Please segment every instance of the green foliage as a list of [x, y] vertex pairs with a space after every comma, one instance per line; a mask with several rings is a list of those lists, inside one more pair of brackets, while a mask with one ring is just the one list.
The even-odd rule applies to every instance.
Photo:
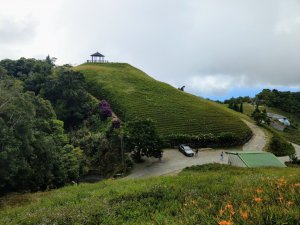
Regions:
[[131, 224], [217, 224], [223, 221], [230, 221], [234, 224], [298, 224], [300, 217], [300, 189], [299, 184], [300, 170], [296, 168], [274, 168], [254, 169], [236, 168], [224, 165], [208, 165], [194, 167], [181, 173], [177, 176], [166, 176], [144, 179], [132, 180], [124, 179], [103, 181], [96, 184], [82, 184], [55, 190], [51, 192], [9, 196], [3, 199], [4, 205], [0, 211], [0, 224]]
[[239, 112], [244, 113], [243, 106], [243, 102], [240, 103]]
[[256, 97], [258, 100], [263, 101], [266, 105], [271, 107], [275, 107], [284, 111], [287, 112], [295, 114], [299, 119], [300, 117], [300, 92], [288, 92], [290, 91], [285, 92], [281, 92], [275, 89], [272, 90], [272, 91], [268, 89], [264, 89], [261, 93], [257, 94]]
[[269, 149], [268, 150], [273, 153], [277, 156], [287, 156], [285, 155], [291, 156], [295, 154], [295, 149], [292, 144], [288, 143], [284, 138], [279, 135], [275, 133], [273, 133], [273, 136], [269, 145]]
[[1, 66], [7, 71], [8, 75], [13, 76], [13, 77], [21, 80], [24, 81], [30, 77], [31, 75], [36, 73], [45, 75], [46, 76], [50, 74], [51, 74], [51, 70], [53, 66], [46, 61], [33, 59], [20, 58], [19, 60], [13, 60], [7, 59], [0, 61], [0, 66]]
[[91, 132], [88, 128], [84, 127], [80, 129], [71, 133], [71, 141], [74, 146], [77, 146], [81, 148], [87, 158], [87, 163], [90, 169], [97, 170], [100, 174], [105, 176], [112, 175], [121, 162], [121, 157], [120, 142], [119, 138], [112, 134], [109, 136], [106, 134], [111, 131], [108, 130], [104, 132]]
[[265, 123], [269, 124], [270, 122], [269, 117], [268, 119], [267, 113], [265, 109], [261, 110], [259, 109], [258, 105], [257, 105], [251, 116], [252, 116], [254, 120], [255, 120], [258, 125], [263, 125], [261, 124]]
[[132, 152], [132, 158], [137, 162], [142, 162], [142, 156], [160, 158], [162, 157], [162, 146], [161, 141], [156, 131], [155, 127], [153, 123], [150, 119], [144, 120], [137, 119], [132, 121], [127, 122], [126, 127], [126, 143], [127, 151]]
[[250, 129], [242, 122], [237, 114], [225, 108], [221, 105], [178, 90], [165, 83], [159, 82], [153, 79], [141, 71], [127, 64], [110, 63], [104, 64], [84, 64], [75, 68], [76, 71], [81, 71], [86, 77], [88, 84], [88, 90], [99, 99], [107, 99], [116, 113], [122, 121], [130, 121], [136, 118], [145, 119], [149, 118], [153, 121], [158, 133], [162, 138], [172, 135], [190, 135], [209, 134], [218, 135], [224, 132], [230, 132], [240, 139], [243, 139], [249, 135]]
[[86, 119], [90, 116], [96, 113], [97, 107], [98, 102], [93, 99], [86, 90], [86, 86], [85, 79], [82, 74], [69, 69], [61, 68], [56, 71], [56, 76], [48, 80], [41, 92], [41, 95], [45, 98], [51, 101], [52, 104], [59, 119], [64, 121], [65, 127], [69, 129], [72, 128], [77, 127]]
[[[55, 113], [49, 101], [43, 99], [37, 96], [32, 92], [23, 92], [20, 82], [15, 80], [8, 78], [0, 80], [0, 143], [0, 193], [12, 191], [34, 190], [44, 190], [48, 188], [61, 186], [72, 179], [78, 177], [79, 173], [75, 172], [77, 168], [75, 161], [72, 157], [72, 151], [66, 151], [64, 147], [67, 143], [67, 139], [63, 129], [63, 122], [56, 120]], [[67, 171], [73, 171], [72, 173]]]
[[247, 102], [245, 103], [249, 103], [251, 102], [251, 98], [248, 96], [243, 97], [239, 96], [241, 97], [233, 98], [233, 97], [229, 99], [224, 101], [224, 104], [229, 104], [227, 105], [234, 103], [240, 104], [243, 103]]
[[208, 147], [225, 147], [236, 146], [241, 145], [251, 139], [253, 133], [249, 132], [247, 137], [246, 135], [244, 138], [245, 139], [241, 139], [235, 135], [229, 132], [223, 132], [225, 133], [221, 133], [218, 135], [209, 134], [189, 135], [171, 135], [164, 137], [168, 140], [164, 142], [167, 143], [165, 147], [174, 147], [178, 146], [183, 143], [187, 144], [195, 148]]

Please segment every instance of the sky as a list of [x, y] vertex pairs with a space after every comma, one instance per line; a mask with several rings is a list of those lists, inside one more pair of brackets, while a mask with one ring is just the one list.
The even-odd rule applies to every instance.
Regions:
[[154, 78], [170, 84], [175, 87], [187, 86], [185, 91], [207, 98], [224, 100], [233, 96], [246, 95], [253, 96], [264, 88], [275, 88], [281, 90], [300, 91], [300, 0], [155, 0], [14, 0], [0, 0], [0, 60], [5, 58], [16, 59], [21, 57], [32, 58], [44, 58], [48, 55], [58, 58], [57, 64], [67, 64], [77, 65], [85, 62], [96, 50], [105, 55], [107, 60], [114, 62], [125, 62], [141, 69]]

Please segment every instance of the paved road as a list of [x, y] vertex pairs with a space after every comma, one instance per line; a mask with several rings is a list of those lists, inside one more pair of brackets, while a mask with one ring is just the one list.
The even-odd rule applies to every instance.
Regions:
[[[210, 163], [220, 163], [227, 164], [228, 159], [226, 153], [222, 162], [220, 155], [222, 151], [235, 151], [235, 149], [211, 149], [207, 148], [205, 149], [201, 149], [197, 157], [186, 157], [176, 149], [165, 149], [162, 160], [160, 161], [157, 159], [151, 158], [146, 160], [144, 163], [135, 165], [135, 166], [131, 174], [124, 178], [139, 178], [155, 176], [168, 175], [174, 175], [178, 173], [183, 169], [190, 166], [194, 165], [198, 165]], [[263, 130], [254, 124], [244, 120], [244, 121], [250, 128], [254, 134], [251, 140], [243, 146], [243, 151], [262, 151], [267, 142], [267, 138]], [[300, 146], [294, 144], [298, 158], [300, 158]], [[283, 162], [287, 161], [290, 159], [287, 157], [278, 157]]]
[[[151, 158], [146, 160], [144, 163], [135, 165], [134, 169], [130, 175], [125, 178], [137, 178], [155, 176], [176, 174], [186, 167], [194, 165], [198, 165], [210, 163], [222, 163], [227, 164], [228, 159], [226, 154], [224, 155], [224, 159], [222, 162], [220, 156], [222, 151], [235, 151], [235, 149], [216, 149], [218, 150], [205, 148], [199, 151], [198, 157], [186, 157], [176, 149], [165, 149], [162, 160], [160, 161], [157, 159]], [[266, 137], [263, 131], [257, 126], [247, 121], [244, 121], [250, 128], [253, 131], [254, 135], [250, 141], [243, 146], [243, 150], [248, 150], [246, 151], [255, 150], [262, 150], [266, 143]]]
[[222, 150], [214, 150], [212, 149], [200, 150], [197, 157], [185, 157], [182, 153], [175, 149], [165, 149], [162, 160], [154, 159], [155, 158], [146, 159], [147, 161], [141, 164], [136, 164], [132, 173], [126, 178], [139, 178], [143, 177], [156, 176], [170, 174], [175, 174], [179, 172], [184, 168], [190, 166], [216, 162], [221, 163], [227, 163], [227, 158], [226, 153], [222, 162], [220, 156]]
[[267, 137], [261, 128], [260, 128], [256, 125], [245, 120], [243, 120], [252, 131], [253, 132], [253, 136], [252, 139], [243, 146], [243, 150], [246, 151], [262, 151], [267, 142]]

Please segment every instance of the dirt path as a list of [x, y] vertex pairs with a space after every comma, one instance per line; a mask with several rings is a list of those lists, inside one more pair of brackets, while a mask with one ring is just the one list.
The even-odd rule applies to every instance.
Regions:
[[[125, 178], [140, 178], [153, 176], [168, 175], [173, 175], [179, 173], [183, 169], [188, 166], [205, 164], [210, 163], [220, 163], [227, 164], [228, 159], [226, 153], [222, 162], [220, 155], [222, 151], [234, 151], [237, 149], [217, 149], [217, 150], [206, 148], [199, 151], [198, 157], [186, 157], [176, 149], [165, 149], [164, 152], [163, 157], [161, 161], [153, 158], [147, 159], [144, 163], [135, 165], [134, 169], [130, 175]], [[267, 142], [267, 138], [263, 131], [257, 126], [247, 121], [243, 120], [250, 128], [254, 134], [251, 140], [243, 146], [243, 150], [247, 151], [256, 150], [262, 151], [264, 146]]]
[[246, 143], [243, 147], [243, 150], [246, 151], [262, 151], [267, 142], [267, 137], [262, 129], [256, 125], [245, 120], [242, 121], [247, 124], [248, 127], [252, 130], [253, 134], [253, 136], [250, 141]]

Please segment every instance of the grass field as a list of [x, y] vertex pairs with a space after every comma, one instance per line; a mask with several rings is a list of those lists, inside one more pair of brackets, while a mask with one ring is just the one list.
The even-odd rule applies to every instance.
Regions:
[[254, 169], [236, 168], [223, 165], [209, 164], [210, 165], [199, 166], [182, 172], [177, 176], [162, 177], [134, 180], [108, 180], [94, 184], [81, 184], [77, 186], [72, 186], [48, 192], [41, 193], [7, 196], [4, 200], [5, 204], [0, 209], [0, 224], [8, 225], [15, 224], [109, 224], [209, 224], [298, 224], [300, 217], [300, 170], [296, 168], [274, 168]]
[[107, 99], [111, 104], [115, 112], [125, 121], [136, 117], [143, 118], [151, 118], [155, 123], [159, 133], [161, 136], [175, 134], [187, 134], [194, 135], [211, 133], [217, 135], [223, 132], [231, 132], [241, 138], [252, 132], [249, 129], [239, 118], [236, 113], [217, 104], [178, 90], [170, 85], [155, 80], [143, 72], [127, 64], [111, 63], [105, 64], [84, 64], [77, 67], [75, 69], [84, 73], [89, 83], [89, 89], [92, 94], [100, 99]]
[[[275, 131], [279, 133], [289, 141], [298, 144], [300, 144], [300, 118], [291, 113], [285, 112], [279, 109], [265, 106], [261, 106], [261, 108], [266, 108], [267, 112], [278, 114], [282, 115], [288, 118], [292, 125], [293, 123], [294, 127], [295, 125], [299, 128], [296, 128], [288, 129], [282, 132], [283, 131]], [[251, 115], [254, 110], [254, 106], [250, 104], [246, 103], [244, 105], [244, 113], [249, 116], [251, 116]]]

